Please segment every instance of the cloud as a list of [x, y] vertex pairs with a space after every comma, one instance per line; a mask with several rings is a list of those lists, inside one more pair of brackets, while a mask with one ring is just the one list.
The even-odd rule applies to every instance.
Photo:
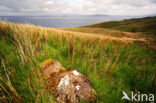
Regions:
[[58, 14], [100, 14], [119, 15], [142, 15], [155, 14], [156, 8], [156, 0], [0, 0], [0, 15], [12, 15], [10, 14], [19, 15], [33, 15]]
[[151, 2], [156, 3], [156, 0], [151, 0]]

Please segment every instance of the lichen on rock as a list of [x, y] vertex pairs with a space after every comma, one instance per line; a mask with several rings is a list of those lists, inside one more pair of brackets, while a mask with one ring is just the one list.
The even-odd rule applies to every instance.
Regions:
[[63, 85], [68, 85], [69, 83], [70, 78], [69, 77], [68, 75], [65, 75], [61, 80], [58, 85], [58, 87], [62, 86]]
[[73, 70], [72, 73], [77, 76], [78, 74], [79, 76], [79, 72], [77, 70]]

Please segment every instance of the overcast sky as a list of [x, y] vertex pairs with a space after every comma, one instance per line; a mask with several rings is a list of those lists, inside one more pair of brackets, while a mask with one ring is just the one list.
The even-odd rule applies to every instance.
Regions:
[[156, 0], [0, 0], [0, 15], [43, 15], [62, 14], [79, 14], [86, 15], [95, 14], [114, 15], [145, 15], [156, 14]]

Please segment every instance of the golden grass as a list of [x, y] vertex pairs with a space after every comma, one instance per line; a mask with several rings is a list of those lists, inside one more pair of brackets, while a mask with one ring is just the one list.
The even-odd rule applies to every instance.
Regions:
[[118, 38], [124, 37], [123, 34], [130, 36], [134, 36], [135, 34], [136, 33], [125, 32], [117, 30], [106, 29], [102, 28], [86, 28], [81, 27], [77, 28], [58, 28], [58, 29], [67, 31], [71, 31], [79, 33], [89, 33], [99, 35], [107, 36], [120, 37]]
[[[123, 33], [129, 36], [133, 36], [135, 35], [134, 33], [126, 32], [121, 32], [121, 31], [105, 29], [97, 28], [93, 29], [95, 28], [64, 28], [63, 29], [57, 28], [46, 28], [32, 25], [28, 24], [18, 24], [10, 23], [2, 21], [0, 21], [1, 26], [2, 24], [1, 28], [2, 30], [2, 27], [7, 27], [18, 28], [15, 31], [16, 36], [18, 33], [21, 39], [25, 39], [28, 44], [29, 39], [28, 41], [27, 38], [31, 39], [33, 40], [31, 41], [36, 43], [35, 46], [39, 46], [40, 39], [43, 37], [46, 38], [45, 41], [49, 36], [54, 37], [52, 36], [57, 36], [61, 37], [58, 39], [62, 39], [64, 37], [71, 38], [69, 39], [74, 38], [86, 39], [93, 40], [99, 40], [104, 41], [102, 40], [110, 41], [114, 41], [128, 43], [133, 43], [133, 41], [147, 41], [143, 38], [136, 38], [138, 39], [132, 38], [127, 38], [122, 35]], [[93, 33], [93, 31], [98, 31], [98, 33]], [[115, 36], [112, 34], [119, 35], [119, 37], [117, 36]], [[31, 50], [33, 50], [33, 47], [31, 47], [30, 46]], [[39, 37], [39, 38], [37, 41], [36, 38]], [[24, 54], [22, 53], [20, 54], [24, 56]], [[25, 33], [24, 35], [20, 33]], [[33, 53], [33, 51], [30, 52]], [[22, 47], [21, 50], [22, 52]], [[80, 30], [82, 29], [82, 31]], [[20, 45], [19, 43], [18, 45]], [[31, 44], [29, 45], [31, 46]], [[96, 35], [97, 34], [99, 35]]]

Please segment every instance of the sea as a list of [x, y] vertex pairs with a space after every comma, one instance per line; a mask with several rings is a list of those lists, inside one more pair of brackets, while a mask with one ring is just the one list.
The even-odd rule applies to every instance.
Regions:
[[0, 20], [8, 21], [11, 22], [21, 24], [32, 24], [37, 26], [50, 27], [62, 28], [62, 27], [66, 28], [64, 27], [77, 27], [89, 25], [103, 22], [110, 21], [118, 21], [126, 19], [136, 18], [140, 18], [139, 17], [129, 16], [116, 16], [100, 15], [62, 15], [64, 16], [57, 15], [59, 16], [55, 15], [57, 16], [0, 16]]

